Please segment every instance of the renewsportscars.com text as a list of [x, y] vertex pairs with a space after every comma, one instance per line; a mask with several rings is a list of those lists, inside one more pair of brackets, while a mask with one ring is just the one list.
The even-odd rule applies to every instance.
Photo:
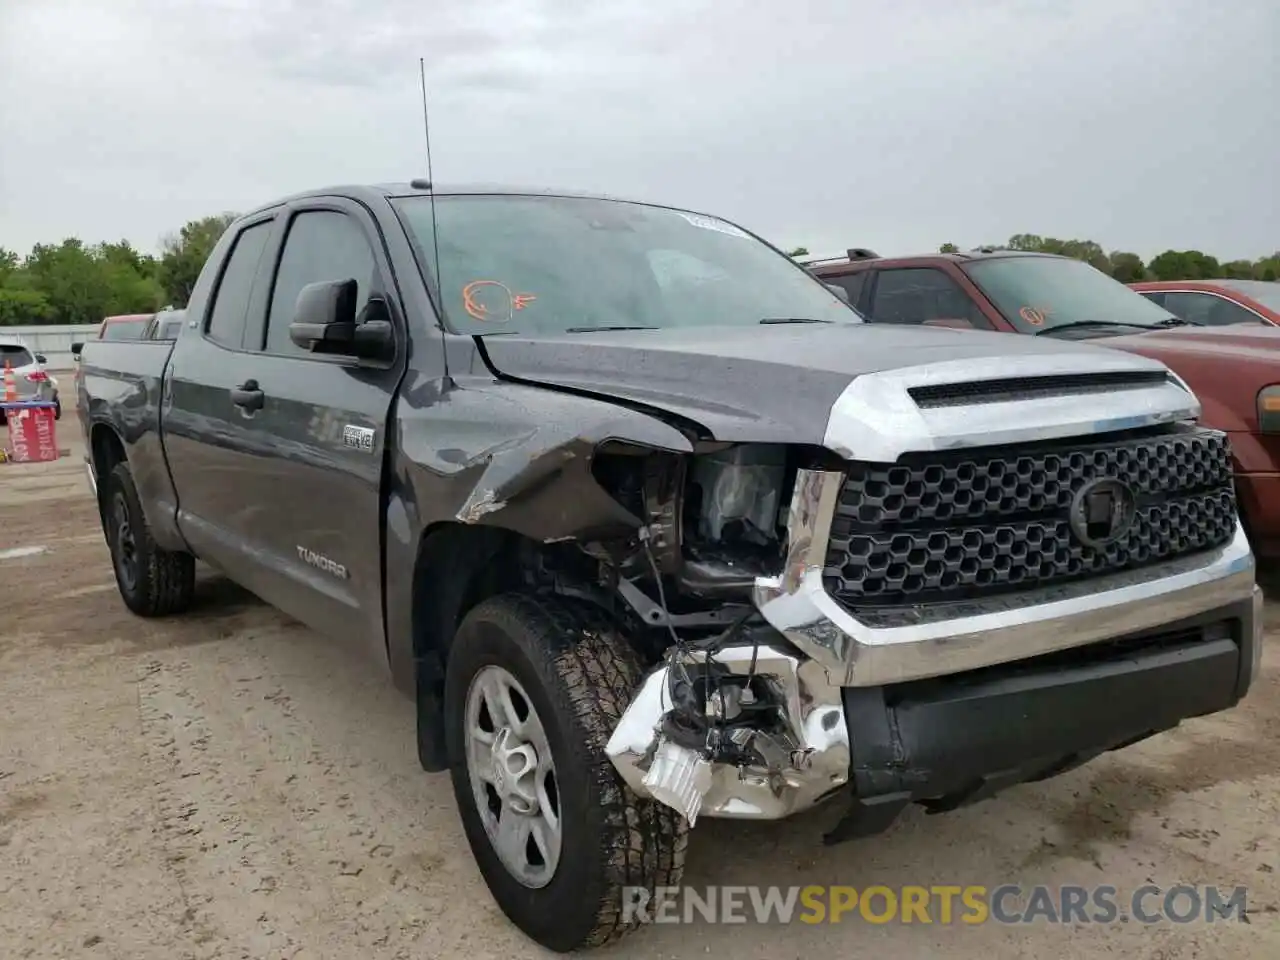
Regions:
[[687, 923], [830, 924], [843, 922], [944, 924], [1102, 924], [1126, 922], [1187, 924], [1226, 921], [1247, 922], [1247, 889], [1178, 884], [1168, 887], [1145, 885], [1126, 893], [1113, 886], [1022, 886], [1010, 884], [991, 887], [978, 885], [888, 886], [739, 886], [658, 888], [654, 896], [642, 887], [624, 888], [623, 918], [644, 923]]

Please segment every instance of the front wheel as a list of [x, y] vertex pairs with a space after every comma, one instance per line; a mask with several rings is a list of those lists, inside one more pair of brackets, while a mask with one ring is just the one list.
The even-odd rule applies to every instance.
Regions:
[[189, 553], [166, 551], [158, 546], [152, 536], [141, 506], [141, 502], [128, 465], [122, 461], [109, 472], [101, 492], [101, 507], [104, 531], [110, 550], [119, 593], [127, 607], [135, 614], [147, 617], [165, 616], [184, 612], [190, 605], [194, 594], [195, 560]]
[[453, 786], [466, 835], [484, 879], [500, 908], [517, 927], [544, 947], [560, 952], [603, 945], [634, 929], [637, 921], [624, 910], [624, 897], [680, 883], [687, 841], [686, 822], [672, 809], [629, 791], [605, 754], [605, 744], [642, 679], [638, 657], [618, 632], [595, 608], [567, 601], [510, 594], [489, 599], [467, 613], [450, 648], [446, 672], [445, 713]]

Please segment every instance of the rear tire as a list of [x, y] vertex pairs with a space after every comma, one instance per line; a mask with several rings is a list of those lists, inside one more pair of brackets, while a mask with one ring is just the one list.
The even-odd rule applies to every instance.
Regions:
[[[468, 842], [491, 894], [510, 921], [540, 945], [560, 953], [610, 943], [636, 928], [638, 920], [624, 915], [624, 887], [648, 889], [651, 904], [656, 887], [679, 885], [689, 833], [685, 822], [673, 809], [633, 793], [620, 778], [603, 748], [642, 679], [642, 667], [633, 649], [601, 613], [586, 604], [507, 593], [482, 602], [466, 615], [448, 652], [444, 713], [453, 787]], [[514, 814], [517, 825], [536, 821], [515, 844], [503, 844], [498, 825]], [[513, 847], [544, 866], [523, 871], [510, 866]]]
[[128, 464], [121, 462], [112, 469], [103, 485], [100, 504], [104, 531], [110, 550], [118, 588], [125, 605], [135, 614], [146, 617], [162, 617], [181, 613], [190, 607], [194, 595], [195, 575], [195, 559], [189, 553], [162, 550], [152, 538]]

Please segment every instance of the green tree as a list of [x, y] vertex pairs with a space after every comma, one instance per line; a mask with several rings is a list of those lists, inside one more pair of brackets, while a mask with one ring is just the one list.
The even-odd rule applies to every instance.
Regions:
[[959, 247], [953, 243], [947, 242], [949, 243], [943, 243], [939, 248], [939, 252], [945, 254], [959, 253]]
[[1111, 271], [1112, 278], [1124, 283], [1142, 282], [1147, 276], [1146, 266], [1141, 257], [1134, 253], [1121, 251], [1113, 251], [1110, 255]]
[[155, 277], [154, 258], [139, 253], [125, 241], [91, 246], [76, 238], [69, 238], [58, 244], [37, 244], [26, 258], [20, 260], [11, 251], [0, 251], [0, 323], [13, 326], [35, 322], [72, 323], [97, 323], [106, 315], [152, 311], [161, 304], [163, 293]]
[[1148, 266], [1151, 273], [1159, 280], [1193, 280], [1218, 278], [1223, 275], [1222, 268], [1217, 259], [1197, 250], [1181, 251], [1167, 250], [1152, 259]]
[[787, 255], [792, 258], [806, 257], [810, 255], [810, 252], [807, 247], [799, 246], [791, 250]]
[[158, 266], [158, 279], [169, 301], [180, 308], [185, 306], [200, 272], [213, 248], [237, 214], [229, 212], [188, 222], [177, 233], [167, 236], [162, 242], [163, 251]]
[[1275, 281], [1280, 280], [1280, 250], [1267, 257], [1261, 258], [1253, 264], [1253, 279], [1269, 281]]

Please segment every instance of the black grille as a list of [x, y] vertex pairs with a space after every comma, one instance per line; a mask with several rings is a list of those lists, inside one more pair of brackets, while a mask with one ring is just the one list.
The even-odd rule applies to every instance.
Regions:
[[[960, 600], [1131, 569], [1219, 546], [1232, 538], [1236, 524], [1230, 452], [1226, 436], [1216, 431], [1179, 427], [1165, 431], [1102, 442], [1056, 444], [907, 456], [895, 465], [852, 464], [832, 524], [825, 576], [828, 591], [848, 607], [893, 606]], [[1106, 477], [1123, 481], [1134, 494], [1136, 510], [1129, 531], [1118, 540], [1096, 550], [1077, 538], [1068, 519], [1073, 498], [1088, 482]]]
[[956, 405], [966, 405], [1094, 393], [1128, 389], [1148, 388], [1170, 382], [1165, 371], [1115, 371], [1086, 374], [1048, 375], [909, 387], [908, 393], [920, 408], [935, 408]]

